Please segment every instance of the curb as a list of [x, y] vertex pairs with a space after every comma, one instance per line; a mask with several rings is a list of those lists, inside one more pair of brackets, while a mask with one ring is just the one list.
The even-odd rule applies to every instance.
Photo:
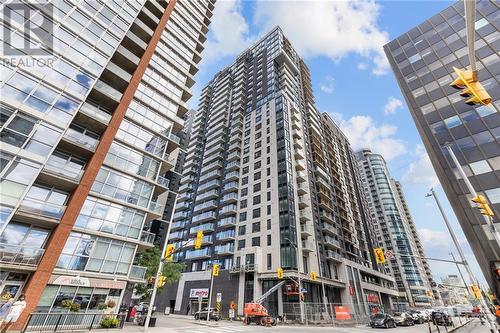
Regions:
[[455, 327], [447, 332], [451, 333], [454, 332], [459, 329], [463, 327], [473, 321], [474, 320], [470, 319], [463, 324], [459, 326]]

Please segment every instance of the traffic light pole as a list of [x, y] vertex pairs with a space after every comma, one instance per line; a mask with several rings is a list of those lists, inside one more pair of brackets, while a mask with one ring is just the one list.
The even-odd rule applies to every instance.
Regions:
[[475, 80], [477, 80], [477, 73], [475, 53], [475, 29], [476, 15], [475, 0], [464, 0], [465, 17], [466, 25], [466, 34], [468, 50], [468, 54], [471, 68]]
[[[171, 228], [172, 221], [173, 215], [173, 211], [170, 219], [165, 239], [162, 250], [154, 283], [151, 298], [146, 317], [144, 324], [144, 332], [148, 331], [149, 323], [153, 309], [157, 291], [157, 287], [160, 276], [162, 275], [166, 249], [168, 244], [168, 240]], [[175, 207], [177, 202], [177, 195], [174, 200], [174, 203], [172, 207]]]
[[[457, 238], [443, 209], [435, 192], [433, 188], [431, 188], [431, 194], [434, 198], [440, 212], [455, 246], [456, 247], [461, 261], [465, 268], [470, 280], [472, 284], [476, 284], [476, 279], [470, 267], [460, 246]], [[486, 316], [488, 321], [491, 328], [491, 332], [495, 333], [499, 333], [498, 329], [495, 324], [495, 320], [489, 309], [482, 294], [479, 299], [482, 309]]]
[[[469, 191], [473, 197], [478, 197], [477, 193], [473, 187], [463, 169], [453, 151], [450, 145], [447, 145], [446, 148], [452, 159], [455, 166], [459, 172], [462, 179], [465, 183]], [[482, 215], [486, 223], [490, 227], [490, 231], [498, 246], [500, 247], [500, 235], [496, 229], [494, 224], [491, 220], [489, 216]], [[492, 247], [492, 251], [496, 253], [496, 250]], [[487, 236], [488, 240], [490, 238]]]

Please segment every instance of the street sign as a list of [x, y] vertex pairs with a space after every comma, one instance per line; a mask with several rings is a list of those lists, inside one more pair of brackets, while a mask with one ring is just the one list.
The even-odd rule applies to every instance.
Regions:
[[217, 293], [216, 296], [216, 302], [221, 302], [222, 300], [222, 293]]
[[388, 259], [390, 259], [394, 257], [394, 253], [390, 250], [386, 250], [388, 251], [385, 251], [385, 257]]

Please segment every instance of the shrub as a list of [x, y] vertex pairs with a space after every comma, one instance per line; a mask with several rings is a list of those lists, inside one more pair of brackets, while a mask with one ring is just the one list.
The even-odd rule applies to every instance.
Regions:
[[74, 312], [78, 312], [80, 309], [80, 305], [81, 304], [72, 302], [71, 306], [69, 307], [70, 311]]
[[107, 306], [105, 303], [101, 303], [99, 304], [98, 304], [97, 308], [100, 310], [104, 310], [108, 308], [108, 304]]
[[116, 302], [112, 300], [108, 300], [107, 304], [106, 302], [107, 307], [112, 308], [114, 308], [116, 306]]
[[119, 323], [120, 322], [118, 318], [106, 317], [107, 318], [103, 318], [100, 324], [102, 328], [114, 328], [118, 327]]
[[73, 303], [71, 300], [62, 300], [61, 303], [61, 307], [70, 309]]

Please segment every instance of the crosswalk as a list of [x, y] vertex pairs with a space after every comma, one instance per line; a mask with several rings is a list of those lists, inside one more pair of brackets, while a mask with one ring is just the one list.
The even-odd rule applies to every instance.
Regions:
[[239, 326], [235, 325], [227, 326], [210, 326], [195, 325], [190, 326], [175, 328], [175, 331], [181, 333], [224, 333], [255, 332], [255, 326]]

